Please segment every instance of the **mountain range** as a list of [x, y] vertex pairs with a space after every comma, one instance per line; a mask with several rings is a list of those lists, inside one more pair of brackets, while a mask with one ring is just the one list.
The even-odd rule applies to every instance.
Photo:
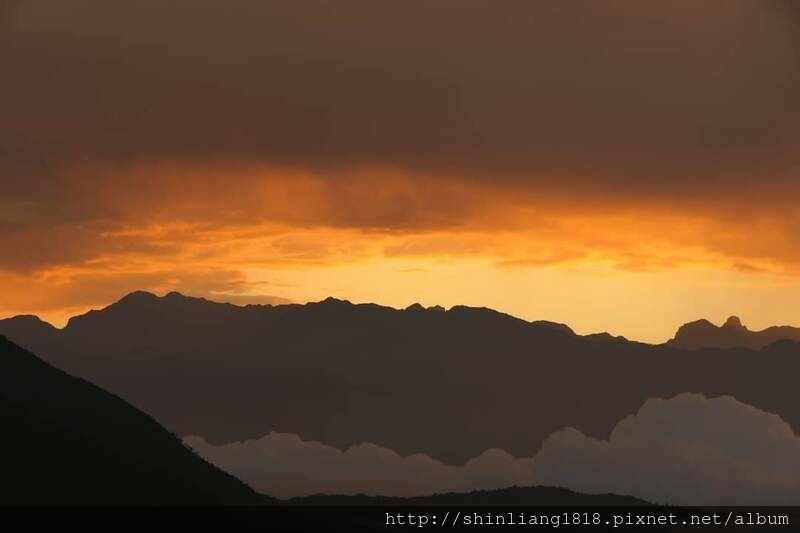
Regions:
[[405, 455], [423, 453], [449, 464], [461, 464], [490, 448], [499, 448], [519, 457], [533, 456], [550, 434], [569, 425], [595, 438], [606, 438], [617, 422], [636, 411], [646, 399], [695, 392], [711, 397], [726, 395], [780, 416], [800, 430], [800, 406], [796, 400], [796, 376], [800, 367], [800, 344], [784, 339], [762, 347], [703, 347], [689, 351], [685, 331], [665, 345], [654, 346], [607, 335], [578, 336], [568, 326], [547, 322], [528, 322], [488, 309], [457, 306], [447, 310], [416, 305], [403, 310], [331, 299], [309, 304], [239, 307], [171, 293], [163, 297], [137, 291], [106, 308], [73, 318], [63, 330], [29, 316], [0, 321], [0, 332], [55, 365], [120, 395], [179, 435], [200, 435], [213, 445], [258, 438], [270, 432], [290, 433], [343, 449], [362, 442], [371, 442]]
[[262, 498], [241, 482], [206, 462], [190, 450], [174, 435], [159, 425], [150, 417], [118, 398], [85, 381], [70, 376], [46, 363], [0, 336], [0, 418], [3, 422], [2, 449], [0, 456], [0, 504], [5, 505], [95, 505], [166, 504], [195, 505], [234, 504], [250, 506]]
[[677, 332], [674, 338], [667, 342], [670, 346], [691, 350], [707, 348], [738, 348], [743, 347], [755, 349], [760, 349], [782, 340], [791, 340], [800, 343], [800, 328], [785, 326], [775, 326], [759, 331], [752, 331], [742, 324], [741, 320], [737, 316], [732, 316], [721, 326], [716, 326], [707, 320], [700, 320], [683, 325]]

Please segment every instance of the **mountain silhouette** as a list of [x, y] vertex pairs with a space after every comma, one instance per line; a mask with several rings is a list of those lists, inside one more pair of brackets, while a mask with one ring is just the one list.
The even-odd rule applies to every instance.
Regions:
[[402, 310], [329, 298], [319, 303], [241, 307], [173, 294], [161, 297], [139, 291], [102, 310], [75, 317], [60, 331], [30, 317], [0, 321], [0, 331], [55, 365], [124, 397], [180, 436], [197, 435], [216, 445], [261, 437], [272, 431], [293, 434], [343, 449], [367, 441], [405, 455], [423, 453], [448, 464], [459, 465], [493, 447], [520, 457], [532, 457], [549, 435], [569, 425], [592, 437], [606, 439], [620, 419], [635, 413], [648, 398], [669, 398], [688, 391], [711, 397], [730, 395], [743, 402], [782, 417], [800, 431], [800, 412], [795, 377], [800, 369], [800, 344], [784, 340], [757, 350], [745, 348], [686, 350], [670, 345], [653, 346], [607, 335], [579, 336], [565, 326], [547, 322], [528, 322], [489, 309], [458, 306], [445, 310], [415, 306]]
[[406, 498], [376, 497], [361, 495], [352, 496], [318, 495], [280, 501], [279, 505], [302, 506], [437, 506], [460, 507], [491, 506], [574, 506], [578, 507], [597, 506], [647, 506], [651, 504], [638, 498], [608, 494], [590, 495], [578, 493], [562, 488], [534, 486], [536, 487], [512, 487], [504, 489], [442, 494]]
[[0, 457], [0, 503], [7, 505], [187, 504], [191, 505], [228, 504], [254, 504], [261, 498], [240, 481], [210, 465], [184, 446], [182, 442], [148, 416], [118, 398], [82, 380], [70, 376], [44, 362], [0, 336], [0, 419], [3, 425], [2, 450]]
[[[385, 531], [394, 526], [387, 526], [387, 516], [399, 524], [408, 518], [397, 519], [398, 514], [406, 517], [410, 508], [429, 507], [449, 508], [454, 512], [449, 515], [448, 526], [452, 524], [458, 511], [480, 516], [488, 524], [487, 512], [477, 508], [491, 506], [493, 516], [502, 515], [510, 526], [512, 507], [571, 507], [594, 508], [603, 506], [630, 507], [651, 506], [648, 502], [635, 498], [608, 494], [596, 495], [586, 495], [573, 492], [565, 488], [538, 487], [513, 487], [499, 490], [438, 494], [429, 496], [402, 498], [373, 497], [361, 495], [352, 496], [320, 495], [281, 501], [274, 500], [269, 503], [272, 513], [278, 512], [277, 519], [270, 513], [270, 524], [279, 530], [296, 531], [336, 530], [357, 531]], [[448, 518], [443, 510], [440, 512], [420, 513], [428, 516], [428, 525], [445, 525], [441, 522]], [[513, 510], [514, 520], [518, 520], [521, 512], [528, 516], [538, 516], [536, 511]], [[324, 511], [310, 512], [306, 507], [326, 507]], [[548, 511], [548, 517], [563, 517], [563, 513]], [[374, 512], [365, 511], [365, 507], [376, 508]], [[562, 522], [559, 527], [570, 528]], [[640, 531], [639, 527], [633, 527], [632, 531]], [[434, 524], [435, 516], [439, 520]]]
[[707, 320], [700, 320], [683, 325], [677, 332], [674, 338], [668, 341], [667, 345], [690, 350], [696, 350], [706, 348], [745, 348], [760, 349], [782, 340], [791, 340], [800, 343], [800, 329], [788, 326], [781, 326], [771, 327], [761, 331], [752, 331], [746, 328], [738, 317], [732, 316], [723, 325], [718, 327]]

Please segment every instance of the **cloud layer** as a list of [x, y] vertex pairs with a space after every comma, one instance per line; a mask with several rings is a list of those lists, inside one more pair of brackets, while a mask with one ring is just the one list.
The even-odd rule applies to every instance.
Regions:
[[709, 400], [700, 395], [686, 394], [670, 400], [649, 400], [635, 416], [629, 417], [619, 423], [608, 441], [598, 441], [569, 428], [556, 434], [547, 441], [537, 456], [534, 471], [535, 480], [541, 484], [567, 487], [585, 493], [614, 493], [635, 495], [652, 502], [679, 505], [797, 505], [800, 501], [800, 439], [781, 418], [741, 403], [730, 397]]
[[529, 484], [532, 459], [515, 459], [508, 454], [498, 450], [490, 450], [461, 467], [448, 466], [421, 454], [403, 457], [390, 450], [371, 444], [358, 445], [344, 452], [317, 442], [307, 442], [294, 435], [273, 433], [259, 440], [213, 447], [200, 437], [189, 437], [183, 440], [203, 457], [247, 482], [261, 492], [281, 498], [286, 498], [316, 494], [354, 494], [406, 496], [451, 492], [465, 492], [478, 489], [493, 489]]
[[797, 505], [800, 487], [800, 440], [782, 419], [727, 397], [712, 399], [688, 393], [669, 400], [648, 400], [638, 413], [619, 422], [608, 441], [594, 440], [571, 428], [554, 434], [535, 458], [514, 458], [502, 451], [490, 450], [461, 467], [448, 466], [421, 454], [403, 458], [391, 451], [366, 443], [343, 452], [317, 442], [306, 442], [293, 435], [271, 434], [259, 440], [214, 447], [198, 436], [185, 439], [200, 455], [247, 482], [259, 491], [283, 498], [321, 493], [407, 496], [531, 485], [559, 486], [585, 493], [632, 495], [655, 503], [679, 505]]
[[[331, 265], [401, 257], [486, 262], [508, 269], [600, 263], [628, 273], [701, 266], [718, 270], [800, 275], [800, 216], [797, 211], [800, 128], [800, 25], [796, 6], [788, 0], [553, 2], [450, 0], [379, 3], [367, 0], [216, 1], [27, 0], [0, 2], [0, 177], [0, 250], [0, 287], [10, 295], [2, 313], [99, 306], [127, 291], [135, 279], [147, 290], [183, 289], [207, 279], [195, 294], [237, 293], [238, 297], [272, 293], [249, 285], [255, 270]], [[36, 286], [47, 306], [29, 303], [19, 285]], [[70, 294], [95, 294], [93, 299], [68, 300]]]
[[487, 0], [411, 1], [390, 5], [361, 0], [343, 0], [335, 5], [317, 0], [235, 0], [222, 6], [215, 0], [157, 2], [30, 0], [20, 3], [4, 36], [10, 44], [1, 55], [7, 74], [2, 93], [17, 104], [4, 118], [14, 129], [9, 159], [32, 164], [42, 154], [52, 159], [117, 160], [160, 158], [255, 160], [320, 167], [384, 165], [408, 169], [444, 170], [548, 185], [553, 174], [570, 175], [572, 184], [609, 186], [641, 192], [707, 189], [719, 192], [726, 187], [716, 179], [687, 175], [714, 169], [731, 175], [726, 181], [738, 185], [759, 183], [755, 176], [736, 175], [743, 165], [796, 161], [790, 151], [796, 146], [800, 71], [796, 59], [798, 28], [786, 1], [727, 0], [659, 3], [578, 1], [561, 3], [511, 1], [500, 6]]

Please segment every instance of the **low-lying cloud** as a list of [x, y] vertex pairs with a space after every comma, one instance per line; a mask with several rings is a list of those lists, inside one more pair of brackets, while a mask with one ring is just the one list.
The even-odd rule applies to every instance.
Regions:
[[188, 437], [184, 441], [202, 456], [248, 483], [258, 491], [281, 498], [319, 494], [411, 496], [450, 492], [464, 492], [479, 489], [493, 489], [529, 484], [532, 459], [516, 459], [501, 450], [490, 450], [461, 467], [448, 466], [423, 454], [402, 457], [393, 451], [371, 444], [361, 444], [344, 452], [317, 442], [307, 442], [294, 435], [272, 433], [259, 440], [230, 444], [218, 447], [211, 446], [202, 437]]
[[648, 400], [637, 414], [620, 421], [608, 441], [596, 440], [570, 428], [553, 435], [534, 458], [514, 458], [501, 450], [490, 450], [462, 466], [447, 466], [422, 454], [405, 457], [371, 444], [358, 445], [344, 452], [318, 442], [305, 442], [295, 435], [271, 434], [261, 439], [214, 447], [200, 437], [189, 437], [184, 440], [202, 456], [245, 481], [259, 491], [283, 498], [323, 493], [408, 496], [532, 485], [558, 486], [589, 494], [613, 493], [638, 497], [652, 502], [679, 505], [798, 505], [800, 490], [800, 439], [781, 418], [726, 397], [710, 399], [694, 394], [684, 394], [669, 400]]
[[566, 487], [585, 493], [614, 493], [634, 495], [652, 502], [679, 505], [797, 505], [800, 501], [800, 441], [789, 425], [779, 417], [739, 402], [731, 397], [708, 399], [700, 395], [687, 394], [668, 400], [649, 400], [635, 416], [628, 417], [618, 424], [607, 442], [590, 438], [573, 429], [561, 431], [550, 438], [536, 458], [534, 480], [540, 484]]

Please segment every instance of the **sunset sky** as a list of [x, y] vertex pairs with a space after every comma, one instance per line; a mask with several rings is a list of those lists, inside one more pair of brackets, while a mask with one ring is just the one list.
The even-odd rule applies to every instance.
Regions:
[[580, 333], [603, 331], [652, 342], [666, 341], [681, 323], [703, 317], [718, 322], [735, 313], [753, 330], [776, 324], [800, 325], [800, 12], [795, 0], [617, 1], [377, 0], [74, 0], [0, 0], [0, 316], [35, 314], [60, 326], [71, 315], [109, 304], [132, 290], [171, 291], [238, 303], [306, 302], [331, 296], [404, 308], [411, 303], [488, 306], [524, 318], [564, 322]]

